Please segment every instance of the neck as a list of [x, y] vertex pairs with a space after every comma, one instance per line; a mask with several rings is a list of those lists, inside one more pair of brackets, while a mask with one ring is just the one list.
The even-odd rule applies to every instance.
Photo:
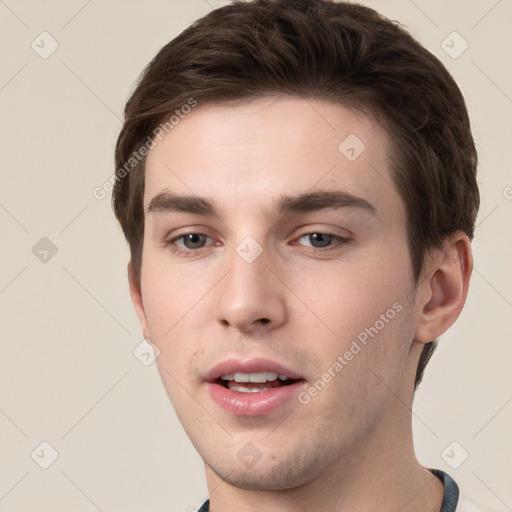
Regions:
[[[207, 482], [210, 495], [210, 512], [254, 512], [262, 510], [269, 512], [295, 512], [299, 510], [314, 510], [318, 512], [336, 512], [357, 510], [362, 512], [378, 510], [382, 512], [440, 512], [444, 488], [440, 480], [417, 461], [413, 446], [411, 413], [412, 393], [408, 376], [404, 375], [403, 380], [408, 386], [400, 384], [394, 393], [389, 408], [370, 435], [355, 446], [323, 474], [307, 483], [291, 489], [264, 491], [237, 488], [223, 481], [206, 465]], [[421, 350], [422, 346], [416, 347], [414, 343], [411, 350]], [[411, 373], [414, 368], [403, 373]]]

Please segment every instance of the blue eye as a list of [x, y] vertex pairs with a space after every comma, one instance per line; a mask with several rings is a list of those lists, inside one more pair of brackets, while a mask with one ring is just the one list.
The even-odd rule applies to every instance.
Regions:
[[[306, 248], [309, 252], [318, 253], [338, 248], [350, 242], [350, 239], [341, 236], [333, 233], [316, 232], [312, 232], [301, 235], [293, 245], [300, 245]], [[179, 235], [166, 242], [166, 246], [173, 252], [185, 256], [192, 256], [198, 254], [209, 245], [218, 245], [207, 242], [213, 240], [210, 236], [197, 232], [192, 232]], [[305, 244], [299, 242], [304, 239], [308, 242]]]
[[338, 245], [348, 243], [350, 239], [331, 233], [313, 232], [315, 233], [308, 233], [301, 236], [298, 240], [305, 238], [307, 238], [310, 243], [312, 248], [317, 249], [329, 248], [333, 246], [333, 242], [337, 242]]
[[[206, 245], [206, 240], [212, 238], [202, 233], [190, 232], [178, 236], [168, 241], [166, 244], [172, 251], [180, 254], [187, 255], [196, 253]], [[179, 244], [180, 241], [183, 242], [183, 245]]]
[[311, 243], [313, 247], [320, 248], [328, 246], [331, 244], [335, 237], [335, 236], [330, 234], [324, 233], [313, 233], [304, 235], [300, 238], [307, 238], [310, 243]]
[[205, 240], [206, 236], [198, 233], [190, 233], [188, 234], [182, 235], [175, 240], [179, 240], [182, 239], [184, 244], [185, 248], [190, 249], [197, 249], [203, 247]]

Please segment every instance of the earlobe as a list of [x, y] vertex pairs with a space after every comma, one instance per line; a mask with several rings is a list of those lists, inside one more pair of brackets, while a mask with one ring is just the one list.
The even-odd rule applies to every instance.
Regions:
[[150, 335], [148, 327], [147, 322], [141, 291], [140, 285], [135, 277], [135, 273], [133, 267], [132, 261], [130, 260], [127, 265], [127, 269], [129, 284], [130, 293], [131, 299], [135, 309], [142, 331], [143, 335], [145, 339], [150, 340]]
[[416, 329], [415, 339], [423, 343], [427, 343], [435, 339], [447, 330], [457, 319], [464, 305], [467, 295], [473, 264], [472, 253], [469, 239], [465, 233], [458, 232], [454, 235], [447, 238], [442, 249], [434, 251], [430, 258], [426, 275], [419, 285], [422, 289], [418, 297], [424, 297], [423, 303], [418, 303], [419, 317]]

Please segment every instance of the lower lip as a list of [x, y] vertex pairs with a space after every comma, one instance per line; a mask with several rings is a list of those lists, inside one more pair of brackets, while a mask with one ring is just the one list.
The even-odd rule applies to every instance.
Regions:
[[292, 384], [258, 392], [245, 393], [241, 392], [233, 391], [217, 383], [207, 383], [207, 387], [211, 397], [215, 403], [227, 412], [234, 415], [252, 417], [268, 415], [285, 405], [285, 403], [297, 397], [300, 390], [304, 385], [304, 381], [297, 381]]

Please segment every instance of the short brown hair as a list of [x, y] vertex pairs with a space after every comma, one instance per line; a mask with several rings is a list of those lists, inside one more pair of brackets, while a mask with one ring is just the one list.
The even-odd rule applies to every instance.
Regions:
[[[393, 149], [393, 180], [406, 208], [408, 243], [415, 280], [419, 280], [427, 250], [440, 246], [447, 235], [462, 230], [472, 239], [479, 202], [479, 193], [476, 181], [477, 156], [464, 99], [460, 90], [444, 65], [401, 27], [368, 7], [326, 0], [255, 0], [248, 2], [238, 1], [213, 11], [193, 24], [161, 49], [144, 70], [136, 88], [126, 104], [123, 125], [115, 149], [116, 177], [113, 193], [113, 208], [128, 241], [136, 279], [140, 282], [144, 228], [144, 158], [136, 161], [132, 169], [126, 170], [126, 164], [137, 150], [153, 138], [155, 129], [171, 114], [193, 99], [200, 103], [237, 100], [267, 95], [291, 95], [306, 98], [320, 98], [351, 106], [373, 116], [389, 133]], [[423, 371], [435, 348], [435, 340], [425, 345], [419, 361], [415, 382], [415, 389], [422, 379]]]

